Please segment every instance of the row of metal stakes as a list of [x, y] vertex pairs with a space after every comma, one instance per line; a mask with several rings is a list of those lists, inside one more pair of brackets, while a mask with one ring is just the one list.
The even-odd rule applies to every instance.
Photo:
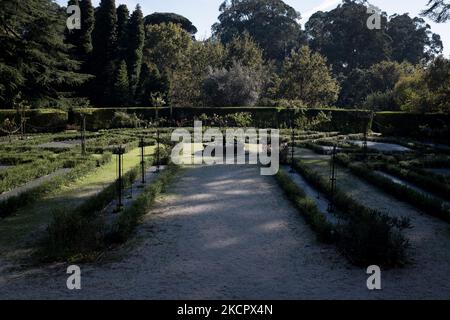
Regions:
[[[124, 183], [123, 179], [124, 173], [124, 160], [125, 148], [121, 145], [115, 149], [113, 153], [116, 155], [117, 180], [117, 192], [118, 200], [117, 204], [116, 211], [119, 212], [123, 209], [123, 197]], [[144, 137], [140, 137], [139, 148], [140, 146], [140, 155], [141, 159], [140, 163], [141, 167], [141, 183], [142, 187], [146, 184], [145, 159], [145, 144]], [[156, 169], [155, 173], [160, 173], [160, 155], [159, 130], [157, 130], [157, 145], [156, 154], [157, 158]], [[131, 180], [131, 190], [130, 198], [134, 197], [133, 196], [133, 183]]]

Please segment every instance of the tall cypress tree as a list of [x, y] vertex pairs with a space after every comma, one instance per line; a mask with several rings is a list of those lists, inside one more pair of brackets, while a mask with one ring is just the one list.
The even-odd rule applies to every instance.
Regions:
[[115, 72], [114, 61], [117, 55], [117, 13], [115, 5], [115, 0], [101, 0], [100, 4], [95, 13], [95, 23], [92, 37], [93, 41], [92, 62], [92, 70], [96, 77], [91, 96], [94, 101], [101, 104], [106, 104], [111, 102], [109, 93], [112, 89], [112, 84]]
[[[73, 46], [72, 50], [74, 54], [78, 54], [78, 50], [80, 39], [80, 34], [81, 34], [80, 30], [76, 29], [70, 30], [66, 28], [65, 30], [65, 34], [66, 42], [72, 46]], [[67, 7], [74, 5], [79, 7], [79, 0], [69, 0], [67, 4]]]
[[83, 58], [87, 60], [91, 53], [93, 49], [92, 40], [92, 34], [94, 27], [95, 20], [94, 15], [94, 9], [91, 0], [80, 0], [81, 20], [81, 24], [80, 47], [80, 52]]
[[136, 95], [136, 91], [139, 83], [139, 79], [141, 72], [142, 61], [145, 38], [144, 25], [143, 14], [139, 5], [138, 4], [134, 12], [133, 12], [129, 21], [128, 32], [128, 50], [127, 58], [128, 72], [130, 88], [130, 96], [134, 99]]
[[94, 9], [91, 0], [68, 0], [68, 6], [75, 5], [80, 6], [81, 18], [81, 29], [77, 29], [71, 30], [66, 29], [66, 40], [69, 44], [73, 46], [72, 52], [77, 58], [79, 60], [83, 62], [83, 71], [88, 71], [86, 67], [87, 62], [92, 51], [92, 33], [94, 26]]
[[126, 59], [126, 52], [128, 44], [128, 31], [129, 15], [129, 11], [126, 5], [120, 5], [117, 9], [117, 14], [118, 18], [117, 27], [118, 50], [118, 59]]

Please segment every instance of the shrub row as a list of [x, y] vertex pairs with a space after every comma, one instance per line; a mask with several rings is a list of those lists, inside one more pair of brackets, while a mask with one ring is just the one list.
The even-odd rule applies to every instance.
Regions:
[[54, 172], [64, 166], [64, 162], [56, 158], [53, 159], [50, 158], [46, 159], [38, 159], [30, 163], [23, 164], [21, 165], [17, 165], [0, 172], [0, 193], [6, 192], [20, 186], [25, 184], [35, 179], [45, 176]]
[[448, 141], [448, 136], [450, 136], [449, 126], [450, 120], [450, 114], [418, 114], [399, 112], [380, 112], [375, 114], [373, 131], [379, 132], [386, 136], [395, 136], [412, 137], [420, 139], [424, 139], [424, 138]]
[[123, 211], [115, 224], [112, 228], [109, 234], [109, 240], [112, 242], [117, 242], [121, 243], [125, 242], [134, 231], [139, 222], [140, 218], [146, 214], [152, 207], [158, 195], [165, 192], [165, 188], [172, 180], [179, 169], [178, 165], [169, 164], [168, 166], [152, 184], [146, 188], [142, 194], [133, 202], [132, 206]]
[[336, 226], [335, 231], [336, 243], [341, 252], [354, 264], [360, 266], [366, 266], [372, 264], [380, 265], [388, 267], [392, 267], [404, 265], [408, 261], [407, 256], [407, 251], [409, 243], [402, 234], [402, 230], [409, 227], [410, 223], [408, 219], [401, 219], [393, 218], [376, 210], [365, 207], [342, 191], [337, 189], [333, 195], [329, 183], [316, 172], [310, 169], [299, 160], [293, 164], [294, 169], [306, 179], [310, 184], [323, 193], [331, 200], [331, 196], [336, 206], [345, 216], [345, 223]]
[[431, 175], [427, 174], [425, 175], [414, 169], [410, 168], [403, 168], [399, 166], [391, 164], [384, 164], [379, 165], [375, 165], [374, 168], [383, 171], [415, 185], [438, 196], [439, 196], [448, 201], [450, 201], [450, 189], [448, 185], [436, 179]]
[[[53, 132], [64, 129], [67, 125], [80, 124], [82, 114], [87, 116], [87, 128], [92, 131], [113, 128], [115, 124], [114, 116], [119, 112], [125, 114], [134, 115], [138, 118], [148, 120], [155, 118], [155, 108], [87, 108], [73, 110], [66, 112], [60, 110], [46, 109], [30, 110], [26, 112], [26, 116], [30, 118], [28, 130], [35, 132]], [[374, 131], [379, 132], [386, 136], [405, 136], [417, 138], [434, 138], [444, 140], [449, 134], [450, 114], [415, 114], [400, 112], [377, 112], [373, 126]], [[210, 118], [216, 115], [224, 117], [234, 114], [243, 113], [251, 115], [253, 126], [266, 127], [288, 127], [291, 115], [288, 110], [281, 110], [276, 107], [246, 107], [212, 108], [203, 107], [193, 108], [173, 107], [175, 108], [164, 107], [159, 112], [160, 116], [167, 119], [173, 119], [175, 123], [186, 120], [199, 119], [203, 114]], [[339, 131], [345, 133], [352, 133], [363, 132], [367, 111], [360, 110], [342, 109], [329, 108], [331, 109], [309, 109], [306, 115], [315, 116], [318, 112], [323, 111], [331, 113], [333, 120], [315, 129], [322, 131]], [[0, 124], [7, 118], [13, 118], [19, 123], [19, 116], [16, 110], [0, 110]]]
[[283, 172], [280, 170], [276, 176], [276, 179], [279, 185], [284, 191], [288, 198], [304, 217], [307, 223], [311, 225], [312, 229], [317, 233], [319, 240], [327, 243], [331, 243], [335, 240], [333, 235], [334, 233], [333, 227], [327, 220], [324, 214], [319, 211], [313, 199], [308, 198], [304, 191], [300, 188]]
[[[58, 211], [54, 212], [54, 218], [52, 222], [49, 226], [45, 235], [40, 242], [40, 249], [36, 252], [39, 259], [45, 261], [76, 261], [91, 260], [95, 258], [99, 252], [103, 251], [112, 244], [117, 244], [118, 241], [125, 241], [136, 225], [138, 221], [138, 214], [136, 210], [141, 210], [141, 208], [131, 209], [125, 210], [121, 215], [118, 223], [112, 227], [107, 224], [104, 218], [99, 212], [117, 196], [117, 182], [115, 182], [100, 193], [90, 199], [82, 205], [70, 212], [64, 212]], [[164, 171], [144, 192], [141, 196], [136, 199], [139, 204], [132, 207], [145, 205], [147, 210], [156, 196], [163, 188], [168, 181], [167, 175]], [[137, 173], [136, 169], [129, 172], [125, 178], [128, 186], [136, 179]], [[168, 172], [173, 172], [172, 169]]]
[[24, 192], [16, 196], [8, 198], [7, 200], [0, 203], [0, 218], [3, 218], [16, 212], [21, 208], [35, 202], [44, 197], [44, 196], [53, 192], [60, 187], [68, 184], [88, 174], [97, 167], [102, 165], [110, 161], [112, 157], [111, 153], [104, 153], [100, 159], [95, 159], [92, 157], [83, 161], [78, 164], [69, 172], [63, 175], [57, 176], [50, 180], [43, 183], [37, 187]]
[[350, 169], [352, 173], [374, 185], [393, 196], [402, 201], [405, 201], [413, 205], [425, 213], [439, 218], [447, 222], [450, 222], [450, 214], [449, 209], [445, 207], [443, 202], [433, 197], [424, 195], [424, 194], [403, 185], [395, 183], [388, 178], [382, 176], [374, 172], [370, 167], [363, 164], [353, 164], [349, 162], [347, 157], [339, 155], [336, 161]]

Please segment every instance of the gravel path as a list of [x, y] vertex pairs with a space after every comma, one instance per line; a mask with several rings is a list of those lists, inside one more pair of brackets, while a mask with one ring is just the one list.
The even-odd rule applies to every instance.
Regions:
[[[388, 143], [384, 143], [378, 142], [368, 141], [366, 146], [370, 149], [373, 149], [382, 152], [408, 152], [412, 151], [411, 149], [400, 145]], [[349, 142], [358, 146], [362, 147], [364, 143], [363, 141], [354, 140], [350, 140]]]
[[146, 217], [131, 248], [121, 250], [119, 261], [93, 265], [82, 265], [82, 290], [76, 292], [68, 291], [65, 286], [66, 278], [64, 266], [55, 266], [42, 270], [0, 275], [0, 298], [67, 299], [282, 299], [442, 298], [450, 296], [449, 286], [433, 287], [411, 275], [408, 269], [383, 271], [383, 291], [371, 292], [367, 290], [365, 270], [349, 266], [344, 258], [337, 254], [334, 246], [326, 246], [317, 242], [313, 233], [297, 212], [284, 197], [273, 177], [259, 176], [259, 168], [248, 166], [213, 166], [193, 168], [185, 171], [169, 191], [169, 195]]

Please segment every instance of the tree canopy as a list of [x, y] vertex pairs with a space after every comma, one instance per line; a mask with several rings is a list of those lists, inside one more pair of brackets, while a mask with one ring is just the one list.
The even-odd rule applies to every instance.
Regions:
[[12, 107], [15, 100], [19, 95], [34, 107], [63, 106], [67, 100], [70, 87], [78, 86], [89, 79], [88, 75], [79, 73], [80, 62], [72, 58], [69, 52], [70, 46], [65, 43], [64, 33], [66, 16], [63, 10], [51, 0], [32, 0], [26, 1], [12, 0], [0, 2], [0, 40], [2, 47], [0, 54], [0, 101], [3, 105]]
[[[116, 6], [116, 0], [101, 0], [97, 8], [92, 7], [92, 0], [69, 0], [66, 5], [79, 5], [81, 12], [81, 29], [68, 30], [65, 24], [67, 13], [52, 0], [0, 1], [0, 38], [2, 45], [0, 56], [0, 102], [2, 108], [25, 103], [35, 108], [51, 106], [62, 108], [90, 105], [97, 107], [148, 106], [152, 104], [151, 96], [159, 96], [169, 105], [186, 107], [211, 105], [218, 106], [258, 105], [279, 106], [288, 104], [315, 107], [330, 105], [347, 108], [362, 107], [378, 110], [448, 111], [449, 77], [448, 60], [441, 56], [443, 45], [439, 35], [433, 33], [424, 19], [406, 14], [388, 16], [382, 11], [380, 28], [369, 28], [367, 23], [372, 14], [366, 0], [345, 0], [334, 9], [327, 12], [318, 11], [310, 17], [303, 31], [299, 23], [300, 13], [281, 0], [225, 0], [220, 6], [219, 22], [212, 26], [212, 38], [200, 41], [195, 39], [196, 27], [186, 18], [174, 13], [154, 13], [145, 17], [139, 5], [133, 11], [123, 4]], [[427, 15], [438, 14], [435, 20], [444, 21], [448, 3], [444, 1], [429, 1]]]
[[220, 14], [218, 18], [219, 22], [212, 26], [213, 35], [224, 43], [228, 43], [236, 36], [247, 32], [263, 50], [266, 58], [281, 61], [288, 55], [290, 51], [304, 41], [300, 24], [298, 22], [300, 15], [296, 10], [281, 0], [225, 0], [220, 7]]
[[171, 23], [176, 24], [181, 26], [181, 28], [192, 35], [196, 34], [198, 30], [192, 23], [190, 20], [185, 17], [178, 14], [172, 13], [152, 13], [154, 14], [147, 15], [144, 19], [145, 25], [155, 25], [164, 23], [166, 24]]
[[450, 18], [450, 2], [449, 2], [445, 0], [429, 0], [427, 6], [427, 8], [421, 13], [424, 15], [429, 17], [435, 21], [436, 22], [440, 23], [448, 21]]

